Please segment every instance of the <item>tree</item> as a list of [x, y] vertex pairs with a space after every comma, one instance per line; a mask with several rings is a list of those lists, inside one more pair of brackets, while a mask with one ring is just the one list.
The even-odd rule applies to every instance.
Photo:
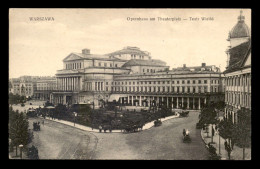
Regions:
[[22, 144], [22, 145], [26, 146], [32, 140], [32, 136], [28, 129], [29, 128], [29, 124], [28, 120], [23, 112], [19, 113], [18, 111], [13, 111], [12, 107], [9, 107], [9, 138], [11, 139], [12, 145], [16, 147], [16, 157], [17, 155], [17, 151], [18, 145]]
[[236, 137], [235, 134], [234, 125], [230, 119], [228, 119], [220, 121], [218, 125], [219, 131], [219, 135], [226, 140], [228, 140], [227, 144], [226, 142], [225, 144], [225, 148], [228, 153], [229, 157], [230, 160], [230, 156], [232, 149], [233, 146], [232, 146], [231, 142], [234, 143], [236, 139], [234, 138]]
[[[209, 106], [207, 106], [202, 109], [199, 117], [200, 119], [199, 118], [199, 123], [204, 124], [208, 124], [206, 125], [212, 124], [212, 131], [213, 129], [213, 124], [216, 124], [217, 122], [217, 111], [216, 113], [215, 108], [213, 104], [213, 103]], [[210, 142], [213, 142], [213, 134], [212, 137], [212, 141]]]
[[239, 147], [243, 149], [243, 160], [245, 160], [245, 148], [247, 148], [251, 146], [251, 119], [250, 115], [251, 113], [249, 109], [245, 109], [243, 107], [240, 111], [239, 109], [237, 113], [238, 115], [238, 122], [235, 124], [234, 129], [234, 134], [236, 142], [235, 144]]

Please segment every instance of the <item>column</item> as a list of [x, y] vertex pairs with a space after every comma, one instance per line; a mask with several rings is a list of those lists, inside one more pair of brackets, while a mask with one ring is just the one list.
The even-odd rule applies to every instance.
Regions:
[[63, 78], [61, 78], [61, 87], [60, 85], [62, 91], [63, 89]]
[[179, 107], [178, 100], [178, 96], [177, 99], [177, 110]]
[[169, 106], [168, 101], [168, 97], [166, 97], [167, 101], [167, 109]]
[[200, 111], [200, 96], [199, 99], [198, 104], [198, 108]]
[[173, 96], [171, 101], [172, 109], [174, 108], [173, 105], [174, 107], [173, 102]]
[[68, 90], [71, 90], [71, 78], [68, 78]]
[[153, 103], [154, 99], [154, 96], [152, 96], [152, 104], [154, 107]]
[[68, 78], [68, 89], [66, 90], [70, 90], [70, 78]]
[[182, 96], [182, 107], [184, 107], [183, 101], [184, 103], [184, 98]]
[[72, 78], [70, 76], [70, 90], [72, 90], [72, 86], [73, 82], [72, 84]]
[[128, 94], [127, 99], [128, 97], [127, 104], [129, 104], [129, 98], [130, 98]]
[[75, 81], [76, 79], [76, 82], [75, 87], [77, 91], [78, 89], [78, 77], [76, 77]]
[[162, 103], [160, 104], [163, 104], [163, 100], [164, 100], [162, 96]]
[[139, 104], [140, 107], [142, 104], [141, 99], [141, 95], [140, 97]]
[[64, 78], [64, 91], [68, 90], [66, 89], [67, 87], [67, 80], [68, 79]]
[[72, 91], [74, 91], [74, 77], [70, 78], [72, 79]]
[[195, 98], [193, 96], [193, 109], [195, 109]]
[[205, 107], [206, 105], [206, 96], [204, 101]]
[[62, 81], [63, 84], [62, 85], [62, 90], [65, 91], [65, 78], [62, 78], [63, 83]]
[[65, 106], [66, 102], [66, 95], [64, 95], [63, 98], [63, 103]]
[[76, 79], [77, 78], [73, 77], [73, 91], [77, 89], [75, 89], [76, 87]]
[[76, 90], [76, 78], [74, 76], [73, 81], [74, 81], [73, 90]]
[[189, 97], [187, 97], [187, 109], [189, 109]]
[[81, 79], [79, 76], [79, 90], [82, 90]]

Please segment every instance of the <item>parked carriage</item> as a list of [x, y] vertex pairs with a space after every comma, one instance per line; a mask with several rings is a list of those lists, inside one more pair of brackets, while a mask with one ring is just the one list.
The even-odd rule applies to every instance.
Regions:
[[40, 122], [33, 122], [33, 130], [36, 131], [40, 131]]
[[154, 121], [154, 126], [157, 127], [162, 125], [162, 124], [161, 120], [158, 119]]
[[32, 109], [29, 109], [27, 112], [27, 116], [30, 117], [37, 117], [37, 113], [36, 110]]
[[183, 131], [183, 142], [186, 143], [190, 143], [191, 141], [190, 134], [189, 136], [189, 131], [185, 129]]
[[111, 133], [112, 131], [112, 126], [108, 124], [106, 124], [102, 126], [103, 131], [104, 129], [105, 134], [108, 129]]
[[183, 111], [179, 113], [180, 115], [180, 117], [188, 117], [189, 113], [189, 111]]

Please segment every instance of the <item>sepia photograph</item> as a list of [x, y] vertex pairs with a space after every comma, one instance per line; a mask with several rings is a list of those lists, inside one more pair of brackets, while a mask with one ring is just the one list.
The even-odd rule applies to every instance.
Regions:
[[248, 8], [9, 8], [9, 60], [8, 101], [9, 105], [8, 138], [8, 159], [13, 160], [251, 160], [251, 20], [252, 10]]

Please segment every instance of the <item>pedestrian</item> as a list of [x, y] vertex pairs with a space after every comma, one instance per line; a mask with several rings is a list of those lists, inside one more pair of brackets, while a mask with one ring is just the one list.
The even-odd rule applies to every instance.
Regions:
[[183, 131], [183, 136], [185, 136], [186, 132], [184, 128]]
[[216, 135], [215, 134], [215, 131], [213, 127], [212, 129], [212, 136]]
[[42, 123], [44, 127], [44, 120], [42, 120]]
[[102, 126], [100, 124], [99, 128], [99, 132], [102, 132]]
[[224, 142], [225, 150], [227, 150], [227, 141]]
[[232, 149], [231, 148], [228, 144], [227, 146], [227, 150], [229, 159], [231, 159], [231, 155], [230, 157]]

